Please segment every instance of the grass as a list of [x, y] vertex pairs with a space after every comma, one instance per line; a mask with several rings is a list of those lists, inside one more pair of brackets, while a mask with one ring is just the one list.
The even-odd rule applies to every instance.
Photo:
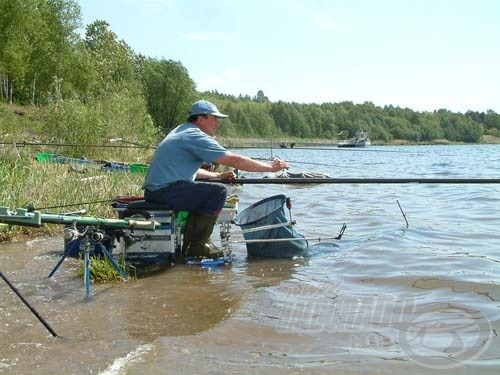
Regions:
[[[89, 268], [90, 278], [93, 282], [108, 283], [119, 282], [123, 281], [123, 279], [119, 272], [114, 268], [110, 260], [106, 257], [93, 256], [90, 260], [90, 264]], [[85, 270], [84, 265], [84, 260], [80, 259], [79, 265], [77, 270], [77, 274], [80, 278], [84, 278], [84, 274]], [[127, 269], [125, 262], [121, 256], [116, 260], [116, 261], [123, 270]]]
[[[6, 206], [12, 210], [30, 205], [46, 213], [64, 213], [81, 209], [85, 209], [88, 216], [108, 217], [117, 217], [110, 204], [113, 198], [120, 195], [140, 195], [144, 192], [140, 189], [144, 179], [144, 175], [118, 171], [114, 172], [106, 172], [98, 165], [92, 167], [76, 165], [38, 162], [34, 157], [35, 153], [31, 148], [5, 148], [0, 148], [0, 183], [2, 187], [0, 191], [0, 206]], [[8, 240], [18, 236], [51, 235], [63, 232], [59, 225], [49, 224], [39, 228], [26, 228], [15, 226], [8, 232], [3, 231], [0, 239]]]
[[[87, 216], [110, 217], [116, 217], [116, 213], [111, 209], [111, 200], [117, 196], [124, 195], [138, 195], [142, 194], [141, 186], [144, 179], [144, 175], [120, 171], [112, 172], [106, 172], [98, 165], [84, 168], [80, 165], [62, 164], [36, 161], [33, 150], [27, 148], [0, 148], [0, 180], [2, 188], [0, 192], [0, 205], [8, 207], [12, 210], [30, 205], [45, 213], [65, 213], [85, 208]], [[24, 239], [44, 235], [63, 235], [63, 226], [55, 224], [46, 224], [40, 228], [34, 228], [19, 226], [10, 226], [1, 225], [0, 230], [0, 241], [8, 241], [18, 238]], [[90, 269], [91, 279], [95, 282], [117, 282], [122, 280], [121, 276], [113, 267], [108, 258], [92, 257]], [[84, 266], [82, 261], [77, 272], [78, 276], [83, 277]], [[119, 261], [120, 266], [125, 269], [123, 260]]]

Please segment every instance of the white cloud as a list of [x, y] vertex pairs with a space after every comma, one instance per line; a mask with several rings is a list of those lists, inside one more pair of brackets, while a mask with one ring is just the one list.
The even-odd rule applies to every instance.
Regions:
[[241, 71], [237, 68], [229, 68], [224, 71], [220, 72], [207, 76], [203, 78], [199, 81], [199, 88], [201, 91], [208, 90], [216, 90], [221, 91], [228, 87], [232, 86], [232, 84], [241, 80]]
[[198, 33], [191, 33], [183, 34], [182, 37], [184, 39], [199, 41], [222, 41], [227, 40], [233, 38], [234, 34], [230, 33], [218, 32], [202, 32]]
[[235, 68], [230, 68], [223, 73], [226, 78], [232, 81], [235, 81], [240, 79], [241, 75], [241, 73], [239, 69]]

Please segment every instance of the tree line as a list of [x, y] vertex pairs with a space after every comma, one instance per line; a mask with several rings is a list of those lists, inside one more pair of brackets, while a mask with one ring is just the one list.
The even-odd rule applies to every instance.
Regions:
[[500, 116], [495, 111], [456, 113], [443, 109], [431, 112], [418, 112], [410, 109], [391, 106], [379, 107], [370, 102], [355, 104], [351, 102], [312, 104], [279, 101], [271, 102], [261, 90], [254, 96], [245, 95], [235, 96], [216, 92], [198, 92], [186, 68], [179, 61], [151, 58], [135, 52], [112, 31], [105, 20], [97, 20], [83, 27], [80, 8], [77, 0], [1, 0], [0, 5], [0, 101], [12, 104], [29, 105], [48, 109], [43, 128], [46, 137], [54, 141], [101, 139], [124, 135], [134, 141], [151, 143], [186, 119], [188, 110], [192, 101], [202, 98], [214, 101], [229, 117], [218, 131], [221, 136], [256, 137], [284, 137], [334, 139], [351, 137], [359, 128], [368, 132], [372, 140], [382, 142], [405, 140], [412, 142], [430, 142], [437, 139], [446, 139], [453, 142], [479, 142], [483, 135], [500, 136]]

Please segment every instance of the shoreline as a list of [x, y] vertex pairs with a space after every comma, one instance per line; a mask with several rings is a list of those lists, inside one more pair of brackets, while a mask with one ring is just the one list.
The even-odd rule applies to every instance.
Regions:
[[[244, 147], [281, 148], [288, 148], [310, 146], [337, 146], [339, 139], [305, 139], [289, 137], [282, 137], [263, 139], [264, 138], [222, 137], [216, 137], [219, 142], [225, 147], [230, 148]], [[456, 145], [489, 144], [500, 144], [500, 137], [488, 135], [481, 136], [481, 141], [476, 143], [454, 142], [444, 139], [436, 139], [430, 142], [414, 142], [403, 139], [397, 139], [390, 142], [386, 142], [372, 141], [371, 146], [404, 146], [427, 145]], [[283, 143], [286, 147], [280, 147]]]

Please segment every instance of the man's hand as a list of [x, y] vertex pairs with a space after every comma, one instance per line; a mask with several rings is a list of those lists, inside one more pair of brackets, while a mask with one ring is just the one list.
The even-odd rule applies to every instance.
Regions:
[[288, 169], [289, 167], [287, 162], [279, 159], [276, 159], [271, 162], [271, 172], [277, 172], [284, 169]]
[[236, 178], [236, 174], [232, 171], [228, 171], [226, 172], [222, 172], [218, 173], [218, 178], [225, 179], [234, 179]]

